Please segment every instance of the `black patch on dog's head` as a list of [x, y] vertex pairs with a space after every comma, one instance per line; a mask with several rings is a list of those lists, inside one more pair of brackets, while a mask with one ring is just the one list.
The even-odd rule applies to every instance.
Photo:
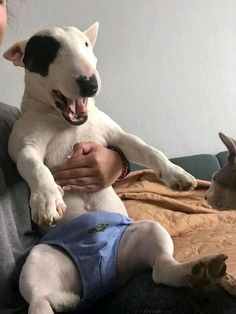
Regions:
[[35, 35], [29, 40], [26, 46], [23, 61], [25, 68], [32, 72], [40, 74], [42, 76], [47, 76], [48, 74], [49, 65], [54, 61], [61, 46], [59, 42], [54, 38], [50, 36], [43, 36]]

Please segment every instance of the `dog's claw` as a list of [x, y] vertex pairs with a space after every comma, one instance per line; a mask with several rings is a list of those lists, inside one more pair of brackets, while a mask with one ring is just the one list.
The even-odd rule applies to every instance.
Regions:
[[65, 212], [65, 207], [60, 204], [57, 206], [57, 211], [59, 215], [58, 220], [60, 220], [64, 214]]

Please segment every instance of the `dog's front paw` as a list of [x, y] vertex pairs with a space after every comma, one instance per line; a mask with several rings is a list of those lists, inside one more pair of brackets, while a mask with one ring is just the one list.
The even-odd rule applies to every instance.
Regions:
[[161, 173], [161, 180], [168, 186], [172, 189], [176, 190], [181, 191], [193, 190], [197, 185], [196, 179], [195, 178], [180, 167], [176, 165], [172, 165], [165, 173]]
[[38, 225], [45, 225], [54, 226], [57, 222], [61, 220], [65, 211], [66, 207], [62, 197], [62, 192], [57, 188], [41, 189], [37, 191], [31, 191], [30, 203], [32, 220]]

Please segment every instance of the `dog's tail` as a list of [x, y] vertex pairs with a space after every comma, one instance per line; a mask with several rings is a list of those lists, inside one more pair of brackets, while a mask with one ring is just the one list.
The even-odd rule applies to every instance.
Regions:
[[80, 296], [72, 292], [62, 291], [51, 292], [47, 297], [47, 299], [53, 309], [59, 312], [74, 310], [80, 301]]

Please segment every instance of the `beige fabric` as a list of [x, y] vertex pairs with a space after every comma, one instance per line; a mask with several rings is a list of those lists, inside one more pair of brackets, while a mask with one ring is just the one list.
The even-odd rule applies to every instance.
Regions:
[[176, 192], [169, 189], [157, 180], [153, 171], [150, 170], [134, 171], [122, 181], [115, 184], [114, 188], [126, 205], [130, 217], [135, 220], [155, 220], [162, 224], [172, 236], [175, 246], [175, 256], [178, 261], [186, 261], [197, 257], [214, 253], [226, 253], [229, 257], [227, 262], [228, 272], [236, 277], [236, 210], [227, 210], [219, 211], [211, 208], [204, 199], [204, 195], [210, 185], [210, 182], [199, 180], [197, 188], [191, 192]]

